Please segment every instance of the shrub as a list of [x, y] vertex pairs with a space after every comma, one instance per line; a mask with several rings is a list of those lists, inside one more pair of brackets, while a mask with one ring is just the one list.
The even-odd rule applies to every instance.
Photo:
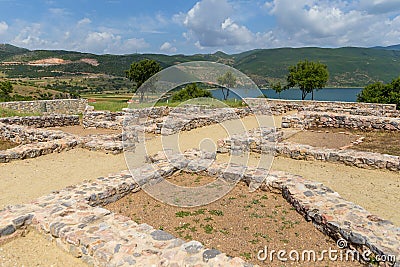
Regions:
[[196, 84], [189, 84], [184, 88], [177, 92], [172, 95], [171, 101], [175, 102], [184, 101], [195, 98], [206, 97], [212, 97], [212, 93], [204, 89], [199, 88]]
[[358, 102], [380, 103], [387, 104], [396, 104], [398, 110], [400, 108], [400, 78], [394, 79], [390, 84], [384, 84], [380, 82], [377, 82], [369, 85], [364, 88], [357, 97]]

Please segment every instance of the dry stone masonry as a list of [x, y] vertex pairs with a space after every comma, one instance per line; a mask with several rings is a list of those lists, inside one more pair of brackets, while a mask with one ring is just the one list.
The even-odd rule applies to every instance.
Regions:
[[[146, 224], [138, 224], [126, 217], [111, 212], [103, 208], [103, 205], [116, 201], [127, 194], [136, 192], [141, 189], [135, 181], [139, 178], [144, 180], [165, 175], [164, 179], [175, 170], [177, 165], [185, 167], [188, 161], [181, 157], [175, 157], [179, 162], [167, 162], [159, 157], [151, 163], [153, 167], [145, 166], [138, 169], [135, 173], [140, 176], [135, 179], [126, 171], [105, 177], [101, 177], [94, 181], [69, 187], [39, 198], [28, 204], [8, 207], [0, 211], [0, 241], [17, 235], [27, 227], [33, 227], [51, 239], [68, 252], [90, 264], [98, 266], [153, 266], [253, 266], [238, 258], [232, 258], [220, 251], [206, 248], [199, 242], [194, 240], [186, 242], [161, 230], [157, 230]], [[229, 177], [236, 176], [248, 184], [262, 176], [266, 178], [261, 186], [262, 190], [278, 190], [282, 195], [295, 209], [320, 230], [335, 239], [342, 238], [348, 242], [349, 248], [359, 251], [369, 250], [375, 255], [395, 256], [400, 260], [400, 229], [388, 221], [382, 219], [359, 206], [345, 200], [337, 193], [320, 183], [309, 181], [299, 176], [286, 173], [246, 167], [238, 168], [231, 168], [226, 164], [213, 163], [207, 170], [208, 174], [223, 178], [227, 169], [229, 169]], [[193, 158], [194, 151], [188, 151], [183, 155]], [[400, 266], [400, 262], [396, 261], [394, 266]]]
[[71, 126], [80, 124], [79, 115], [46, 115], [44, 116], [39, 116], [17, 117], [10, 117], [0, 118], [0, 123], [9, 124], [14, 124], [33, 127], [37, 128], [56, 127]]
[[237, 135], [218, 141], [217, 153], [229, 153], [233, 155], [239, 155], [249, 151], [257, 153], [265, 153], [270, 154], [271, 152], [277, 155], [299, 160], [317, 160], [343, 164], [356, 167], [370, 169], [386, 169], [391, 171], [400, 172], [400, 157], [398, 156], [369, 152], [359, 151], [348, 149], [333, 149], [314, 147], [313, 146], [282, 141], [282, 131], [275, 132], [273, 129], [256, 129], [245, 134]]
[[15, 110], [26, 113], [54, 114], [81, 114], [84, 112], [88, 102], [87, 99], [58, 99], [54, 100], [46, 100], [24, 101], [4, 102], [0, 102], [0, 108], [6, 109]]
[[313, 101], [303, 100], [284, 100], [278, 99], [256, 98], [245, 98], [244, 100], [253, 111], [259, 111], [265, 113], [271, 113], [275, 115], [283, 114], [292, 111], [298, 111], [296, 112], [307, 111], [330, 112], [356, 115], [371, 116], [400, 117], [400, 111], [396, 109], [396, 105], [394, 104], [361, 103], [347, 102]]
[[338, 113], [302, 112], [295, 115], [284, 116], [282, 119], [282, 128], [299, 128], [303, 129], [318, 128], [337, 128], [356, 129], [366, 131], [376, 130], [391, 131], [400, 131], [400, 117], [385, 117], [371, 116], [349, 115]]
[[126, 116], [135, 121], [136, 125], [140, 122], [145, 123], [153, 120], [162, 118], [168, 115], [170, 111], [170, 107], [163, 107], [165, 106], [137, 109], [132, 109], [126, 108], [121, 112], [99, 111], [94, 111], [92, 106], [88, 106], [85, 111], [83, 115], [83, 127], [88, 128], [92, 127], [99, 128], [118, 129], [122, 129], [123, 124]]
[[[39, 156], [71, 149], [73, 148], [80, 147], [91, 150], [99, 150], [114, 154], [123, 152], [122, 134], [98, 135], [89, 135], [83, 137], [63, 132], [63, 131], [34, 128], [18, 125], [0, 123], [0, 139], [10, 141], [21, 145], [10, 149], [0, 151], [0, 163], [11, 162], [9, 161], [37, 157]], [[137, 132], [132, 132], [131, 135], [135, 138]]]

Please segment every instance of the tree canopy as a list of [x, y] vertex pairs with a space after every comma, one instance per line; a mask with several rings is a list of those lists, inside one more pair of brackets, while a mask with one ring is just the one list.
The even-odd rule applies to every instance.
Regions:
[[159, 63], [153, 60], [144, 59], [138, 62], [135, 62], [130, 65], [130, 69], [125, 71], [127, 78], [132, 81], [136, 83], [133, 92], [139, 94], [140, 94], [140, 102], [143, 102], [145, 92], [153, 92], [155, 89], [151, 84], [146, 84], [147, 86], [142, 87], [143, 84], [150, 78], [157, 73], [162, 69]]
[[284, 88], [289, 88], [293, 87], [298, 86], [302, 92], [302, 99], [303, 101], [308, 93], [312, 93], [312, 100], [313, 96], [314, 89], [321, 89], [326, 86], [329, 77], [329, 73], [326, 65], [319, 62], [313, 62], [306, 60], [304, 61], [300, 61], [294, 66], [289, 66], [289, 73], [287, 77], [287, 86]]
[[230, 71], [227, 71], [224, 75], [218, 78], [217, 80], [220, 85], [224, 86], [226, 90], [226, 95], [223, 87], [222, 90], [221, 88], [223, 94], [224, 100], [227, 100], [229, 96], [230, 88], [231, 88], [235, 87], [237, 79], [234, 74]]
[[400, 77], [395, 79], [390, 83], [386, 84], [379, 82], [374, 83], [367, 86], [363, 89], [357, 97], [357, 101], [362, 102], [378, 103], [389, 104], [396, 104], [398, 110], [400, 108]]
[[0, 81], [0, 101], [9, 101], [11, 99], [11, 95], [10, 95], [13, 91], [13, 87], [11, 82], [9, 81]]
[[186, 86], [182, 89], [172, 95], [171, 101], [175, 102], [180, 101], [184, 101], [195, 98], [204, 97], [212, 97], [212, 96], [211, 92], [200, 88], [194, 83]]

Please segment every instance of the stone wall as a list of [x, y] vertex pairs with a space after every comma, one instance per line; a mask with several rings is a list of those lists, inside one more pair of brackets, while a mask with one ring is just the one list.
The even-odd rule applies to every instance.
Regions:
[[304, 112], [294, 115], [284, 116], [282, 119], [282, 128], [299, 128], [306, 129], [319, 127], [322, 128], [338, 128], [357, 129], [365, 131], [377, 130], [394, 131], [400, 131], [400, 118], [371, 116], [350, 115], [335, 113]]
[[218, 145], [217, 152], [222, 153], [230, 153], [234, 155], [239, 155], [249, 151], [257, 153], [265, 153], [270, 154], [271, 152], [277, 155], [299, 160], [317, 160], [338, 163], [361, 168], [372, 169], [385, 169], [391, 171], [400, 172], [400, 157], [396, 156], [371, 152], [358, 151], [349, 149], [334, 149], [322, 148], [288, 142], [279, 142], [282, 135], [275, 131], [262, 129], [260, 135], [258, 130], [241, 135], [237, 135], [218, 141]]
[[0, 139], [9, 141], [20, 144], [25, 144], [37, 142], [45, 142], [68, 137], [71, 135], [62, 131], [48, 130], [41, 129], [31, 128], [24, 126], [13, 124], [5, 124], [0, 122]]
[[176, 108], [171, 111], [168, 116], [166, 116], [164, 120], [156, 125], [155, 133], [157, 134], [168, 135], [176, 133], [180, 131], [189, 131], [193, 129], [210, 125], [223, 122], [229, 120], [238, 119], [242, 117], [246, 116], [250, 114], [250, 110], [245, 108], [213, 108], [211, 109], [193, 105], [194, 106], [188, 106], [181, 108]]
[[39, 116], [19, 117], [10, 117], [0, 118], [0, 122], [6, 124], [13, 124], [33, 127], [37, 128], [54, 127], [58, 127], [78, 125], [80, 124], [79, 117], [78, 115], [47, 115], [43, 116]]
[[46, 100], [24, 101], [4, 102], [0, 102], [0, 108], [15, 110], [22, 112], [30, 113], [51, 114], [83, 114], [87, 105], [87, 99], [57, 99], [55, 100]]
[[33, 128], [19, 125], [4, 124], [0, 122], [0, 140], [5, 140], [20, 144], [16, 147], [5, 150], [0, 150], [0, 163], [5, 163], [15, 160], [19, 160], [29, 158], [33, 158], [52, 153], [59, 152], [79, 147], [90, 150], [96, 150], [114, 154], [122, 153], [125, 145], [125, 149], [134, 149], [137, 139], [137, 135], [135, 131], [125, 134], [124, 144], [122, 140], [123, 139], [122, 134], [96, 135], [80, 136], [59, 131]]
[[85, 111], [83, 115], [82, 124], [84, 128], [89, 128], [93, 127], [96, 128], [117, 129], [121, 129], [122, 124], [124, 120], [124, 112], [120, 112], [100, 111], [93, 111], [89, 109]]
[[308, 111], [331, 112], [358, 115], [368, 115], [394, 117], [400, 117], [400, 111], [396, 109], [396, 104], [359, 103], [357, 102], [344, 102], [322, 101], [296, 100], [286, 100], [262, 98], [244, 98], [245, 102], [251, 107], [253, 111], [260, 111], [267, 114], [271, 113], [274, 114], [281, 114], [292, 111]]
[[[164, 231], [155, 229], [145, 223], [139, 224], [126, 217], [113, 213], [101, 206], [114, 202], [126, 195], [140, 190], [137, 180], [147, 180], [162, 176], [166, 178], [181, 166], [184, 170], [192, 160], [188, 160], [184, 157], [174, 157], [177, 161], [172, 163], [160, 158], [151, 165], [146, 165], [136, 170], [140, 177], [133, 178], [128, 171], [99, 178], [90, 182], [68, 187], [37, 199], [28, 204], [9, 206], [0, 212], [0, 241], [18, 235], [24, 228], [33, 227], [68, 252], [91, 265], [100, 266], [118, 266], [129, 265], [150, 266], [160, 263], [170, 266], [251, 266], [239, 258], [232, 258], [215, 249], [207, 249], [199, 242], [194, 240], [186, 242]], [[272, 190], [281, 194], [306, 220], [311, 221], [315, 227], [336, 240], [343, 239], [347, 242], [349, 249], [359, 251], [370, 250], [375, 255], [395, 256], [397, 260], [391, 266], [400, 267], [400, 229], [390, 222], [370, 213], [360, 206], [345, 200], [337, 193], [320, 183], [307, 180], [300, 176], [257, 168], [231, 168], [225, 163], [214, 163], [205, 171], [210, 175], [227, 179], [237, 177], [247, 184], [264, 177], [260, 190]], [[200, 157], [199, 164], [203, 161]]]
[[126, 109], [122, 112], [98, 111], [94, 111], [90, 108], [86, 110], [83, 116], [83, 126], [86, 128], [90, 127], [116, 129], [122, 129], [123, 122], [130, 126], [136, 126], [136, 128], [152, 133], [168, 135], [183, 130], [187, 131], [192, 129], [209, 125], [228, 120], [242, 117], [250, 114], [250, 109], [246, 108], [206, 108], [205, 106], [193, 105], [185, 105], [182, 107], [171, 108], [167, 107], [157, 107], [138, 109]]
[[94, 111], [93, 108], [87, 108], [83, 115], [83, 126], [86, 128], [94, 127], [97, 128], [121, 129], [126, 115], [131, 118], [135, 119], [135, 123], [139, 124], [139, 121], [146, 122], [146, 120], [150, 121], [153, 119], [161, 118], [168, 115], [171, 108], [162, 106], [163, 107], [155, 107], [139, 109], [132, 109], [124, 108], [122, 112], [99, 111]]

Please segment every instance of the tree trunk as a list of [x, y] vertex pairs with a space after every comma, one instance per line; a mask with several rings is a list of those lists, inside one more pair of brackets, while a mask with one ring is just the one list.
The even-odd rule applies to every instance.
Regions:
[[229, 95], [230, 91], [228, 87], [227, 92], [226, 99], [225, 99], [226, 101], [229, 97]]
[[307, 92], [304, 90], [302, 90], [302, 100], [304, 100], [306, 96]]
[[314, 91], [312, 89], [312, 100], [314, 100]]
[[226, 100], [227, 98], [227, 96], [229, 92], [228, 90], [227, 95], [225, 95], [225, 90], [224, 92], [225, 88], [221, 88], [221, 90], [223, 94], [223, 100]]
[[142, 103], [143, 103], [144, 97], [144, 92], [140, 92], [140, 98], [139, 102]]

